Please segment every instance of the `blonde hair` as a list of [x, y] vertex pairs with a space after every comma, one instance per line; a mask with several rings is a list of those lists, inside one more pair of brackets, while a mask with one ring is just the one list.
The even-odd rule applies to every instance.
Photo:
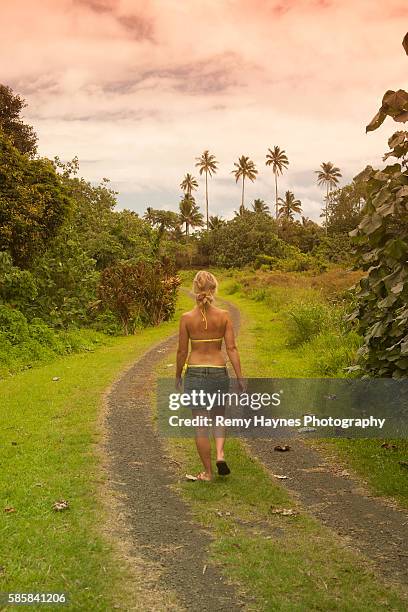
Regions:
[[201, 270], [196, 275], [193, 281], [193, 290], [198, 305], [201, 311], [205, 325], [205, 329], [207, 329], [207, 320], [205, 314], [205, 308], [206, 304], [211, 304], [213, 301], [218, 288], [218, 282], [213, 274], [205, 270]]

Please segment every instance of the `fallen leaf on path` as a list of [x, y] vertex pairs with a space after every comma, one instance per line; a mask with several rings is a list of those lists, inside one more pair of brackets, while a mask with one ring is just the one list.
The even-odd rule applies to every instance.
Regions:
[[52, 378], [52, 381], [55, 382], [59, 381], [60, 379], [61, 378], [56, 376]]
[[285, 475], [271, 474], [276, 478], [282, 480], [289, 479], [289, 477]]
[[186, 480], [191, 481], [197, 481], [198, 479], [197, 477], [189, 474], [186, 474], [185, 476]]
[[298, 512], [292, 509], [274, 509], [270, 511], [274, 514], [278, 514], [284, 516], [295, 516], [299, 514]]
[[288, 445], [277, 445], [274, 447], [274, 451], [285, 452], [286, 452], [290, 450], [290, 446]]
[[4, 512], [8, 513], [12, 513], [16, 512], [16, 509], [13, 507], [5, 507], [4, 510]]
[[66, 510], [69, 508], [69, 505], [67, 501], [65, 500], [59, 500], [53, 503], [53, 510], [59, 512]]
[[169, 367], [174, 367], [175, 364], [167, 364], [166, 367], [171, 368]]
[[204, 565], [202, 573], [204, 575], [207, 569], [207, 565]]

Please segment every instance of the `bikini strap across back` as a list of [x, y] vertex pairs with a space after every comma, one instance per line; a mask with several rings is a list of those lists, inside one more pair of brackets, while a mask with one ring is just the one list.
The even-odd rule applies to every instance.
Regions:
[[221, 338], [205, 339], [196, 339], [190, 338], [190, 341], [193, 342], [207, 342], [222, 341], [223, 339], [223, 337], [219, 337]]

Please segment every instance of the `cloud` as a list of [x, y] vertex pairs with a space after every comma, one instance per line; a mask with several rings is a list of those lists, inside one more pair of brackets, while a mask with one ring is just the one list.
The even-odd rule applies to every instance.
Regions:
[[97, 14], [109, 13], [113, 12], [118, 5], [117, 0], [73, 0], [73, 4], [82, 7], [84, 7]]
[[[140, 211], [148, 204], [178, 207], [180, 180], [186, 171], [194, 172], [195, 157], [208, 147], [220, 161], [219, 171], [210, 184], [211, 211], [231, 217], [241, 197], [230, 171], [240, 154], [251, 155], [260, 171], [257, 181], [247, 187], [248, 202], [258, 196], [273, 202], [273, 183], [264, 158], [267, 148], [278, 144], [288, 152], [290, 165], [280, 182], [280, 189], [293, 189], [303, 201], [306, 215], [316, 218], [323, 199], [312, 172], [324, 161], [332, 161], [342, 169], [345, 182], [369, 162], [378, 166], [392, 125], [388, 120], [378, 132], [365, 136], [364, 127], [374, 113], [385, 90], [404, 86], [407, 60], [400, 43], [405, 32], [401, 18], [408, 13], [405, 3], [395, 0], [383, 3], [378, 0], [236, 0], [184, 2], [177, 0], [44, 0], [40, 4], [22, 0], [2, 0], [2, 16], [5, 24], [0, 42], [1, 79], [27, 98], [27, 118], [39, 133], [41, 154], [69, 159], [76, 154], [83, 160], [82, 171], [87, 179], [98, 181], [101, 176], [110, 176], [115, 186], [121, 190], [120, 202]], [[204, 193], [201, 178], [197, 201], [203, 203]]]

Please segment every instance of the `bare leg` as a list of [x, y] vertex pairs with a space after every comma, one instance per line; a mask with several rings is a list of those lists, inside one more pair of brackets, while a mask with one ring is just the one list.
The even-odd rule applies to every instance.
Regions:
[[[207, 427], [197, 427], [196, 432], [195, 439], [197, 450], [204, 467], [204, 472], [200, 475], [202, 480], [210, 480], [212, 477], [211, 454], [211, 446], [209, 436], [209, 431]], [[203, 411], [203, 415], [207, 415], [205, 411]]]
[[[225, 426], [213, 426], [213, 434], [215, 442], [216, 450], [216, 461], [224, 460], [224, 448], [226, 436], [225, 431]], [[224, 415], [224, 410], [220, 410], [214, 412], [213, 418], [219, 415]]]

